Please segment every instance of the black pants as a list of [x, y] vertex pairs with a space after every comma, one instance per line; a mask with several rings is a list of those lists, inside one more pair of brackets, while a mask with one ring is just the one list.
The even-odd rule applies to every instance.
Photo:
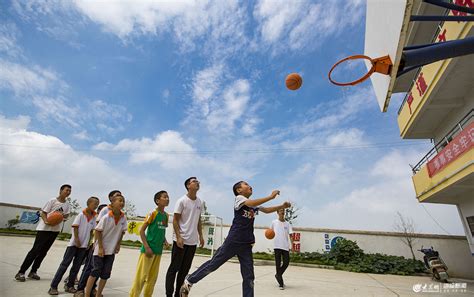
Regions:
[[74, 287], [75, 280], [80, 268], [82, 262], [86, 253], [86, 248], [78, 248], [75, 246], [68, 246], [66, 250], [62, 261], [51, 283], [51, 288], [57, 289], [60, 282], [69, 265], [73, 262], [73, 264], [70, 270], [67, 286], [70, 287]]
[[[172, 255], [171, 262], [166, 275], [166, 297], [173, 297], [173, 291], [175, 291], [174, 297], [179, 297], [179, 290], [183, 283], [185, 278], [189, 271], [193, 260], [197, 245], [186, 245], [182, 248], [178, 247], [176, 242], [174, 240], [172, 250]], [[176, 290], [174, 287], [175, 278], [176, 280]]]
[[[87, 281], [90, 275], [94, 265], [93, 263], [93, 259], [94, 245], [93, 245], [88, 248], [87, 254], [85, 258], [85, 262], [79, 281], [77, 288], [78, 291], [84, 291], [85, 287], [86, 287]], [[96, 279], [92, 288], [92, 292], [96, 287], [96, 284], [98, 279]]]
[[54, 242], [59, 233], [60, 232], [44, 231], [37, 231], [36, 237], [32, 249], [28, 253], [21, 266], [19, 272], [24, 274], [29, 267], [33, 264], [31, 271], [32, 272], [36, 273], [40, 266], [47, 253]]
[[[276, 274], [282, 282], [280, 285], [283, 285], [283, 277], [282, 279], [283, 274], [289, 265], [289, 251], [284, 250], [280, 249], [274, 249], [275, 257], [276, 270]], [[283, 262], [282, 264], [282, 260], [283, 258]]]
[[242, 278], [242, 297], [254, 297], [254, 278], [255, 280], [253, 261], [252, 246], [250, 243], [242, 244], [232, 242], [226, 240], [220, 248], [216, 252], [212, 258], [203, 264], [194, 272], [188, 277], [188, 281], [193, 284], [198, 282], [212, 272], [216, 270], [231, 258], [237, 255], [240, 263], [240, 267]]

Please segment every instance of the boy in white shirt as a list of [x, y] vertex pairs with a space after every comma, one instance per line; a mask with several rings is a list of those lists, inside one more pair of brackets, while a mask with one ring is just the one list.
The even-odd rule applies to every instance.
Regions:
[[[204, 244], [204, 239], [202, 233], [202, 227], [200, 218], [202, 207], [202, 203], [201, 198], [197, 197], [197, 193], [200, 188], [200, 183], [196, 177], [191, 177], [186, 180], [184, 184], [187, 190], [187, 194], [180, 198], [176, 203], [173, 218], [173, 241], [171, 262], [166, 275], [166, 296], [170, 297], [174, 296], [179, 297], [179, 291], [190, 269], [198, 243], [199, 242], [201, 248]], [[176, 279], [176, 287], [173, 286]]]
[[48, 201], [40, 212], [40, 219], [36, 229], [37, 231], [36, 237], [32, 248], [28, 253], [23, 262], [18, 272], [15, 276], [16, 281], [25, 282], [25, 274], [27, 269], [32, 265], [32, 267], [28, 276], [29, 279], [40, 280], [37, 272], [42, 262], [55, 240], [61, 229], [61, 224], [53, 225], [49, 224], [47, 216], [51, 213], [57, 211], [63, 215], [63, 219], [67, 219], [70, 212], [70, 208], [69, 204], [66, 200], [71, 193], [72, 185], [65, 184], [60, 187], [59, 196]]
[[99, 204], [99, 199], [96, 197], [90, 197], [87, 201], [87, 207], [81, 213], [77, 215], [72, 225], [73, 231], [71, 239], [65, 252], [64, 257], [52, 281], [48, 294], [53, 295], [58, 295], [58, 285], [67, 269], [73, 260], [74, 261], [69, 274], [68, 282], [65, 286], [65, 292], [70, 293], [75, 293], [74, 283], [87, 249], [90, 239], [92, 231], [96, 226], [95, 216], [97, 215], [95, 211]]
[[93, 263], [94, 267], [87, 281], [85, 292], [85, 297], [90, 297], [93, 285], [96, 279], [100, 276], [100, 279], [97, 291], [96, 296], [102, 296], [102, 292], [108, 279], [110, 278], [111, 273], [115, 256], [120, 250], [120, 246], [123, 236], [127, 229], [127, 220], [122, 210], [125, 204], [124, 196], [116, 195], [110, 199], [112, 200], [111, 206], [112, 210], [106, 215], [101, 218], [95, 230], [95, 233], [97, 240], [94, 251]]
[[118, 196], [122, 196], [122, 193], [118, 190], [112, 190], [108, 195], [108, 199], [109, 197], [110, 204], [108, 204], [106, 208], [105, 206], [98, 214], [97, 220], [100, 221], [100, 220], [103, 216], [108, 214], [112, 209], [111, 202], [112, 204], [112, 198], [118, 195]]
[[283, 290], [285, 286], [284, 284], [283, 275], [289, 264], [289, 258], [290, 242], [291, 244], [291, 250], [293, 245], [293, 238], [290, 236], [293, 232], [291, 225], [285, 220], [285, 209], [281, 209], [277, 211], [278, 216], [277, 220], [272, 221], [271, 229], [275, 232], [274, 243], [274, 248], [276, 269], [276, 273], [275, 277], [278, 283], [281, 290]]

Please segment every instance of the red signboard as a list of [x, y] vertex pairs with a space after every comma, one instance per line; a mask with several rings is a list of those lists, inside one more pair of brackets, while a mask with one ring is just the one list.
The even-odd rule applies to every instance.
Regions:
[[427, 163], [429, 177], [431, 177], [455, 160], [464, 153], [470, 150], [474, 145], [474, 122], [468, 126], [461, 131], [451, 142], [432, 159]]
[[298, 242], [294, 242], [293, 245], [293, 250], [294, 252], [298, 252], [299, 254], [300, 250], [300, 243]]
[[300, 241], [300, 239], [301, 233], [297, 232], [293, 233], [292, 232], [293, 241]]

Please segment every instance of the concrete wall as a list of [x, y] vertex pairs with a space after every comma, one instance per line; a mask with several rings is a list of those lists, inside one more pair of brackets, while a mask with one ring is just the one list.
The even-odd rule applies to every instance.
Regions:
[[[31, 219], [34, 219], [35, 213], [41, 209], [41, 207], [36, 207], [4, 203], [0, 202], [0, 228], [7, 228], [8, 220], [14, 219], [17, 215], [21, 218], [26, 219], [27, 223], [21, 223], [15, 226], [16, 229], [29, 230], [36, 230], [37, 223], [33, 223]], [[69, 217], [64, 223], [63, 232], [67, 233], [71, 233], [71, 227], [74, 217]]]
[[[300, 233], [300, 252], [322, 252], [329, 251], [336, 238], [341, 237], [355, 241], [365, 253], [380, 253], [390, 255], [402, 256], [406, 258], [412, 258], [409, 248], [402, 241], [402, 234], [393, 232], [380, 232], [326, 229], [306, 228], [294, 228], [295, 232]], [[422, 245], [426, 247], [431, 246], [438, 250], [449, 269], [450, 276], [463, 278], [474, 279], [474, 257], [471, 253], [467, 239], [463, 236], [454, 236], [423, 234], [418, 234], [415, 243], [416, 249], [420, 249]], [[205, 238], [205, 247], [211, 249], [214, 243], [214, 250], [219, 247], [229, 232], [230, 226], [226, 225], [220, 226], [218, 222], [216, 229], [212, 223], [204, 225], [203, 234]], [[4, 227], [9, 219], [13, 218], [17, 215], [21, 216], [24, 211], [35, 212], [38, 208], [0, 203], [0, 226]], [[273, 252], [273, 241], [264, 238], [264, 232], [267, 227], [256, 226], [254, 232], [256, 239], [253, 252]], [[123, 240], [140, 240], [138, 233], [144, 218], [129, 220], [129, 229]], [[167, 242], [172, 242], [172, 224], [169, 224], [166, 233]], [[35, 229], [36, 224], [21, 224], [18, 229]], [[71, 219], [65, 224], [64, 232], [70, 232]], [[422, 260], [423, 254], [415, 250], [416, 259]]]
[[471, 229], [467, 220], [468, 217], [474, 217], [474, 199], [466, 197], [464, 199], [460, 199], [457, 205], [458, 211], [467, 237], [472, 255], [474, 256], [474, 230], [471, 230]]

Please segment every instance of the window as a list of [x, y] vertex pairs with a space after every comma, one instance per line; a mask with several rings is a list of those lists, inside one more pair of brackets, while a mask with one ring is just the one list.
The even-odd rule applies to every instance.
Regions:
[[468, 225], [469, 228], [471, 232], [471, 236], [473, 236], [474, 238], [474, 216], [469, 216], [471, 217], [466, 217], [466, 218]]

